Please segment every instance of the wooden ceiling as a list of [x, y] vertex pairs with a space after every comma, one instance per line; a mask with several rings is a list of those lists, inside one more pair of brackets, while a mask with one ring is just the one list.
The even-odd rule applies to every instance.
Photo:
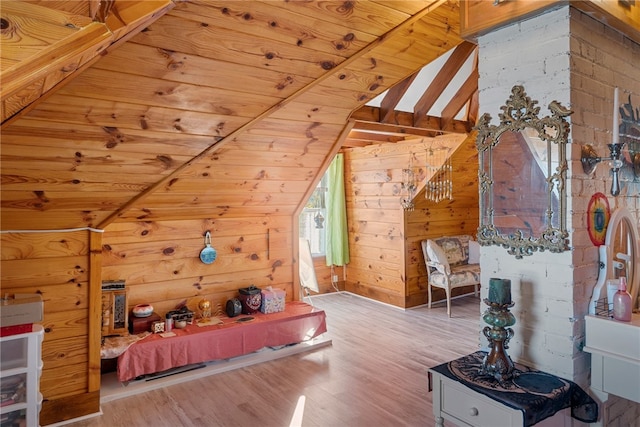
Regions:
[[119, 2], [116, 8], [114, 0], [101, 1], [97, 0], [76, 1], [34, 0], [13, 1], [3, 1], [0, 7], [1, 18], [0, 27], [1, 42], [0, 63], [2, 86], [0, 90], [0, 115], [4, 126], [10, 119], [28, 111], [30, 106], [76, 75], [97, 60], [101, 54], [127, 40], [176, 5], [171, 0], [152, 0], [141, 2]]
[[[474, 52], [474, 46], [459, 38], [459, 2], [442, 0], [284, 1], [121, 1], [10, 0], [2, 2], [2, 221], [2, 229], [42, 229], [83, 226], [104, 227], [116, 221], [199, 218], [224, 215], [293, 214], [301, 205], [340, 146], [390, 142], [451, 132], [468, 132], [477, 115], [477, 70], [472, 72], [436, 118], [427, 114], [461, 64]], [[453, 53], [423, 92], [412, 112], [397, 111], [396, 105], [421, 68], [453, 49]], [[388, 89], [380, 108], [365, 105]], [[455, 120], [461, 110], [466, 111], [466, 120]]]
[[[3, 86], [1, 90], [3, 124], [28, 111], [30, 106], [50, 90], [75, 75], [111, 47], [130, 38], [175, 6], [174, 2], [166, 0], [137, 2], [124, 2], [92, 0], [80, 1], [23, 0], [3, 2], [3, 22], [2, 76]], [[477, 118], [477, 58], [464, 83], [448, 102], [440, 116], [429, 116], [428, 112], [469, 57], [477, 51], [476, 46], [468, 41], [455, 47], [445, 64], [428, 84], [414, 82], [420, 71], [413, 73], [388, 90], [379, 107], [363, 107], [353, 112], [354, 128], [345, 139], [343, 146], [359, 146], [374, 143], [395, 142], [425, 136], [435, 136], [444, 132], [468, 132]], [[411, 112], [396, 110], [398, 104], [408, 90], [422, 93]], [[40, 38], [26, 49], [24, 40], [14, 38], [17, 34]], [[465, 121], [457, 121], [453, 119], [463, 108], [467, 109]], [[29, 18], [34, 16], [48, 17], [43, 20], [34, 21]], [[31, 27], [37, 22], [39, 28]]]

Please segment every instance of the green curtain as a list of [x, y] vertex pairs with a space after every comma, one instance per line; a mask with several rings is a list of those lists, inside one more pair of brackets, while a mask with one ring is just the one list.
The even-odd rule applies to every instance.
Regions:
[[327, 214], [326, 225], [326, 263], [328, 266], [335, 265], [342, 266], [349, 263], [349, 256], [348, 237], [344, 183], [344, 161], [343, 154], [338, 153], [328, 168]]

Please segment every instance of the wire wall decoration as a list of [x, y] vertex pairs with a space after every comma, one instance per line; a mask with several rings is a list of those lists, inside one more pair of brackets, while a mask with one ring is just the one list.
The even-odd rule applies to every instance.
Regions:
[[415, 207], [413, 200], [417, 189], [417, 180], [416, 173], [413, 166], [413, 160], [414, 156], [411, 152], [408, 167], [402, 170], [402, 193], [401, 204], [405, 211], [413, 211]]
[[451, 162], [450, 149], [446, 148], [428, 148], [426, 151], [426, 166], [427, 180], [425, 188], [425, 198], [436, 203], [446, 200], [453, 200], [453, 194], [452, 166]]

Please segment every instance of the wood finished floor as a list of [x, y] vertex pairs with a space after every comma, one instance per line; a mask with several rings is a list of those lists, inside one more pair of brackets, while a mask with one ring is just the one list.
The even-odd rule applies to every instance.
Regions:
[[325, 427], [344, 426], [351, 427], [422, 426], [435, 426], [427, 378], [427, 368], [478, 350], [480, 300], [472, 295], [452, 301], [452, 319], [446, 316], [446, 307], [440, 303], [430, 310], [426, 307], [404, 311], [346, 293], [337, 293], [313, 298], [314, 305], [326, 311], [328, 333], [333, 345], [315, 350], [151, 391], [102, 404], [103, 415], [68, 424], [73, 427], [179, 427], [283, 427], [292, 426]]

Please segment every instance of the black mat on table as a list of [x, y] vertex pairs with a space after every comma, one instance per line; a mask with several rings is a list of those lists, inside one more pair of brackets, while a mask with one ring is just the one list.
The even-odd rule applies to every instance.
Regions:
[[513, 378], [500, 382], [492, 376], [480, 373], [484, 357], [488, 353], [479, 351], [458, 359], [437, 366], [431, 369], [509, 407], [523, 411], [524, 415], [524, 426], [528, 427], [553, 415], [560, 410], [570, 407], [572, 417], [586, 423], [591, 423], [597, 421], [598, 415], [598, 405], [583, 389], [573, 382], [556, 376], [529, 368], [521, 364], [515, 363]]

